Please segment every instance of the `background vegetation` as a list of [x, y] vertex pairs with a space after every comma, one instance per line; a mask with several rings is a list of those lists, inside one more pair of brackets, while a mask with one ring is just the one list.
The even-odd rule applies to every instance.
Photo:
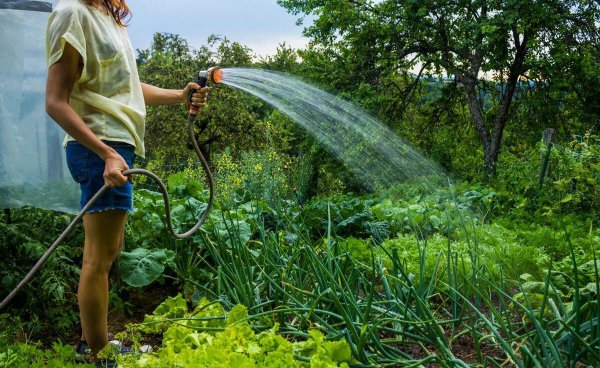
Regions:
[[[196, 132], [216, 174], [218, 203], [201, 235], [176, 243], [165, 230], [162, 198], [149, 183], [139, 181], [135, 199], [136, 209], [129, 218], [126, 243], [111, 291], [111, 319], [124, 322], [110, 326], [135, 346], [147, 340], [161, 346], [151, 357], [122, 359], [123, 366], [185, 366], [197, 361], [208, 366], [382, 366], [591, 367], [600, 365], [600, 335], [598, 277], [600, 182], [598, 3], [583, 1], [508, 2], [328, 1], [279, 0], [280, 4], [300, 17], [311, 13], [316, 19], [305, 31], [311, 42], [305, 50], [294, 50], [283, 43], [271, 57], [256, 56], [247, 46], [213, 35], [205, 45], [190, 45], [177, 35], [156, 34], [151, 49], [138, 51], [140, 75], [143, 81], [168, 88], [178, 88], [198, 70], [208, 66], [265, 68], [289, 73], [362, 106], [449, 172], [451, 186], [426, 190], [406, 183], [369, 193], [308, 133], [300, 130], [289, 118], [254, 97], [223, 86], [214, 89]], [[0, 366], [74, 365], [72, 350], [56, 340], [70, 344], [78, 336], [75, 293], [82, 238], [81, 232], [72, 235], [32, 284], [0, 319]], [[201, 175], [186, 148], [183, 107], [151, 107], [148, 112], [147, 146], [151, 158], [141, 163], [168, 179], [178, 229], [192, 225], [208, 196]], [[0, 259], [0, 295], [6, 295], [67, 223], [69, 216], [30, 209], [6, 211], [0, 216], [0, 251], [11, 256]], [[551, 143], [540, 141], [546, 129], [553, 129]], [[123, 328], [129, 320], [139, 325]]]

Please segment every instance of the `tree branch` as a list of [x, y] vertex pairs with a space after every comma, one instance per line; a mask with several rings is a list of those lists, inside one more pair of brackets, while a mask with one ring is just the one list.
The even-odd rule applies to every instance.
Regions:
[[380, 12], [369, 4], [368, 4], [363, 0], [364, 1], [358, 0], [349, 0], [349, 3], [354, 4], [357, 9], [367, 11], [376, 14], [380, 15]]
[[513, 98], [520, 75], [525, 72], [524, 64], [527, 52], [528, 51], [527, 46], [532, 30], [527, 31], [522, 35], [523, 39], [519, 43], [519, 37], [517, 32], [513, 27], [513, 36], [517, 41], [515, 45], [516, 51], [515, 57], [510, 67], [506, 88], [501, 98], [495, 120], [494, 130], [490, 148], [495, 160], [498, 156], [503, 132], [508, 120], [508, 117]]

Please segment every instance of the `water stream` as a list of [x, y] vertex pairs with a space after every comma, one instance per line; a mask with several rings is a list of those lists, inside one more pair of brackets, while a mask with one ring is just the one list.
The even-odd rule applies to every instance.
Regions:
[[245, 91], [261, 99], [282, 111], [310, 133], [353, 172], [364, 180], [367, 186], [381, 185], [388, 187], [401, 182], [410, 181], [421, 184], [439, 183], [445, 176], [442, 168], [421, 154], [375, 118], [359, 107], [308, 84], [295, 77], [282, 73], [257, 69], [233, 68], [224, 68], [223, 73], [223, 84]]

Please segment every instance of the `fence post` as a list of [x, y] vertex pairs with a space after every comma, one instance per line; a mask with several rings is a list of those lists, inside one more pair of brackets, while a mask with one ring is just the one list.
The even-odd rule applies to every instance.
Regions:
[[539, 177], [539, 191], [541, 191], [543, 184], [544, 179], [547, 178], [550, 172], [549, 163], [550, 156], [553, 144], [552, 140], [555, 130], [551, 128], [547, 128], [549, 129], [545, 129], [542, 135], [542, 141], [546, 144], [547, 148], [546, 153], [541, 155], [542, 166], [540, 170]]

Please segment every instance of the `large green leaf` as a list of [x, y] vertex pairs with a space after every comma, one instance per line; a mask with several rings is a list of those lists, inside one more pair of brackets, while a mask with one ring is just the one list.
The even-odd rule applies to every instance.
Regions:
[[204, 230], [212, 234], [219, 239], [224, 240], [224, 242], [230, 246], [235, 242], [239, 242], [241, 244], [246, 244], [251, 239], [253, 232], [251, 226], [244, 220], [239, 219], [239, 217], [246, 217], [236, 213], [231, 213], [224, 215], [213, 213], [211, 215], [211, 221], [204, 226]]
[[130, 252], [123, 252], [121, 256], [121, 276], [124, 281], [131, 286], [136, 287], [142, 287], [148, 285], [154, 281], [164, 272], [165, 266], [168, 262], [172, 260], [174, 256], [174, 252], [164, 249], [152, 249], [138, 248]]

